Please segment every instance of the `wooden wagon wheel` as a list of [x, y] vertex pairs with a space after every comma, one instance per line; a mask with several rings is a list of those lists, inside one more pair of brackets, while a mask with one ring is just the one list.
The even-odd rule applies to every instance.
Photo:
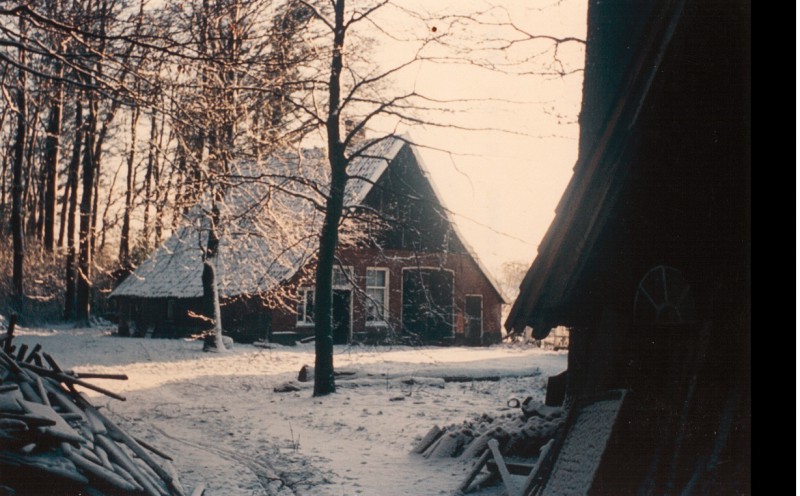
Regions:
[[693, 321], [695, 317], [695, 305], [692, 289], [678, 268], [660, 265], [649, 270], [640, 281], [636, 293], [634, 303], [634, 321], [638, 323], [645, 323], [661, 325], [679, 325]]

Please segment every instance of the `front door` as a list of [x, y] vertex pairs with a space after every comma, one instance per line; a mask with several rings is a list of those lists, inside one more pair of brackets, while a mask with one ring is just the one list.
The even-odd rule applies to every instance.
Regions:
[[482, 296], [478, 295], [468, 295], [465, 301], [465, 337], [467, 344], [474, 345], [480, 345], [482, 338]]
[[333, 344], [346, 344], [350, 341], [351, 325], [351, 291], [348, 289], [333, 289], [333, 304], [332, 306]]
[[438, 269], [415, 268], [403, 271], [403, 323], [404, 331], [413, 335], [426, 342], [439, 342], [448, 340], [453, 338], [453, 290], [454, 276], [452, 272]]

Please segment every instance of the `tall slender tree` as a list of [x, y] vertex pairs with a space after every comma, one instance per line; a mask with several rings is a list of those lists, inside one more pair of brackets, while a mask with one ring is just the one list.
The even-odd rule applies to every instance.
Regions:
[[[23, 192], [23, 164], [25, 156], [27, 128], [27, 115], [26, 111], [27, 103], [27, 72], [21, 68], [26, 65], [26, 50], [21, 46], [18, 51], [18, 57], [19, 67], [15, 102], [17, 115], [16, 124], [16, 132], [14, 140], [13, 153], [12, 215], [13, 265], [12, 285], [15, 297], [20, 298], [24, 295], [23, 283], [24, 271], [24, 245]], [[22, 35], [26, 32], [25, 19], [19, 18], [19, 30]]]

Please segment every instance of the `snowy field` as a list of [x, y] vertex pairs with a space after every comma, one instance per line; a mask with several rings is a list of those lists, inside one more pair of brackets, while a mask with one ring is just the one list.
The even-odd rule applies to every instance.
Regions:
[[[40, 345], [64, 367], [81, 372], [126, 373], [129, 381], [91, 381], [127, 397], [124, 403], [86, 390], [88, 397], [125, 429], [172, 455], [181, 481], [188, 491], [204, 481], [207, 496], [301, 495], [339, 496], [356, 495], [380, 496], [453, 494], [472, 464], [458, 459], [427, 459], [410, 453], [413, 446], [434, 424], [442, 427], [460, 423], [479, 414], [501, 415], [513, 411], [505, 405], [508, 399], [532, 396], [534, 401], [543, 402], [547, 377], [566, 369], [567, 352], [548, 352], [525, 346], [500, 345], [488, 348], [335, 347], [335, 369], [353, 374], [337, 378], [337, 394], [313, 399], [311, 382], [296, 382], [302, 365], [314, 366], [314, 344], [266, 349], [240, 344], [227, 354], [202, 353], [200, 341], [121, 338], [113, 335], [114, 327], [72, 328], [17, 328], [14, 344]], [[274, 388], [290, 382], [301, 390], [278, 394]], [[499, 486], [472, 493], [483, 496], [504, 494]], [[491, 377], [501, 380], [478, 380]]]

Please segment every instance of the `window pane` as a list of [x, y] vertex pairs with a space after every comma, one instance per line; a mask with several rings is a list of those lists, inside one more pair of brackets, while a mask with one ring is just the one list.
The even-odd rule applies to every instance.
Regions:
[[333, 276], [333, 286], [350, 286], [350, 277], [349, 279], [350, 271], [348, 267], [347, 272], [342, 271], [341, 267], [334, 267]]
[[306, 290], [305, 298], [306, 304], [306, 313], [305, 317], [306, 322], [313, 322], [314, 306], [314, 290]]
[[301, 298], [298, 302], [297, 311], [297, 318], [298, 322], [300, 322], [304, 321], [305, 311], [305, 294], [303, 294]]
[[386, 271], [382, 270], [374, 269], [367, 269], [367, 281], [366, 283], [368, 287], [386, 287]]
[[380, 321], [384, 320], [384, 311], [385, 303], [384, 299], [385, 295], [384, 290], [379, 288], [367, 289], [367, 299], [366, 304], [367, 320], [368, 322], [375, 321]]

